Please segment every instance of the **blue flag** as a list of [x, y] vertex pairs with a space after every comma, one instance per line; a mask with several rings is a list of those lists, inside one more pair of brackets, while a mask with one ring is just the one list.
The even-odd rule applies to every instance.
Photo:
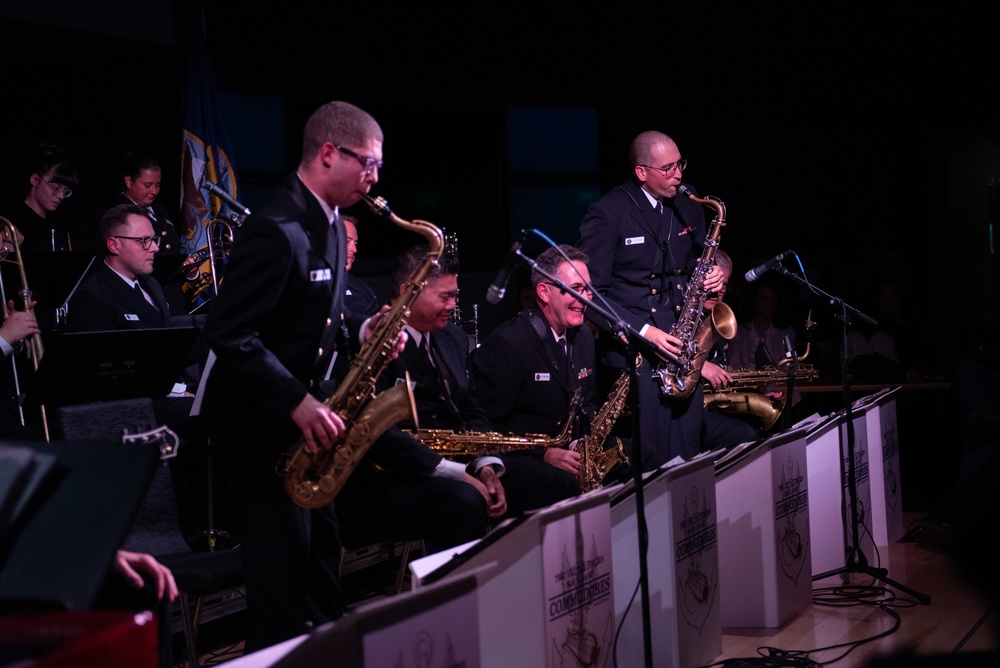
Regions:
[[210, 235], [214, 232], [226, 237], [225, 226], [216, 224], [218, 220], [237, 224], [242, 221], [242, 212], [231, 210], [229, 204], [209, 190], [211, 183], [238, 202], [237, 178], [230, 159], [230, 153], [218, 102], [216, 85], [205, 34], [201, 1], [191, 1], [187, 27], [189, 34], [181, 160], [180, 206], [181, 214], [180, 230], [182, 249], [200, 259], [198, 277], [187, 282], [184, 287], [190, 313], [205, 305], [213, 295], [222, 276], [213, 277], [212, 268], [220, 275], [224, 257], [211, 257]]

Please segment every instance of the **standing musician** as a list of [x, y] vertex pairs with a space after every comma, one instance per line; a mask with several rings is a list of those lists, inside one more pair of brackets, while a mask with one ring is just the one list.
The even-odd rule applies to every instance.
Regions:
[[[220, 472], [229, 489], [241, 539], [247, 600], [246, 651], [251, 652], [306, 632], [311, 625], [335, 619], [346, 611], [346, 599], [337, 576], [341, 546], [339, 526], [332, 502], [311, 510], [292, 501], [275, 469], [279, 457], [302, 440], [305, 450], [330, 449], [345, 437], [346, 426], [338, 413], [316, 396], [333, 354], [361, 333], [345, 335], [342, 330], [346, 238], [338, 209], [356, 204], [377, 180], [382, 161], [383, 130], [368, 113], [346, 102], [334, 101], [319, 108], [306, 122], [300, 163], [271, 201], [250, 216], [233, 243], [225, 279], [207, 317], [203, 332], [211, 351], [197, 401], [210, 438], [218, 445]], [[435, 476], [441, 458], [392, 428], [373, 444], [366, 456], [378, 456], [410, 486], [416, 499], [408, 510], [416, 514], [435, 501], [446, 503], [453, 537], [469, 541], [486, 533], [485, 488]], [[414, 482], [439, 481], [446, 493], [433, 498]], [[385, 311], [371, 317], [363, 335], [370, 336]]]
[[[677, 194], [687, 163], [673, 139], [657, 130], [640, 133], [631, 143], [629, 157], [632, 167], [631, 177], [589, 206], [581, 225], [578, 247], [590, 256], [589, 266], [595, 288], [610, 301], [620, 319], [642, 334], [653, 346], [670, 355], [678, 355], [684, 342], [670, 334], [682, 305], [691, 273], [702, 252], [707, 230], [703, 206]], [[678, 456], [688, 460], [702, 450], [699, 436], [703, 402], [701, 384], [686, 398], [664, 397], [653, 372], [663, 359], [647, 353], [641, 366], [637, 392], [640, 417], [640, 434], [643, 442], [655, 447], [664, 463]], [[590, 321], [602, 331], [598, 337], [599, 379], [602, 389], [614, 381], [625, 366], [625, 348], [616, 334], [614, 324], [599, 314], [590, 314]], [[704, 286], [710, 293], [718, 290], [724, 281], [722, 272], [715, 266], [705, 277]]]

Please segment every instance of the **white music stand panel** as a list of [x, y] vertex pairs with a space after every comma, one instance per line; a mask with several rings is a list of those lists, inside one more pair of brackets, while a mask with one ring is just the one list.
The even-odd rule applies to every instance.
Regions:
[[718, 510], [721, 616], [723, 626], [776, 628], [806, 608], [812, 601], [812, 571], [809, 515], [810, 495], [808, 485], [805, 429], [800, 428], [772, 436], [735, 467], [718, 474], [716, 484]]
[[[848, 548], [852, 546], [853, 532], [850, 525], [852, 514], [848, 506], [847, 443], [846, 414], [842, 411], [824, 419], [806, 435], [808, 475], [810, 532], [813, 578], [846, 566]], [[855, 460], [853, 464], [857, 487], [858, 515], [860, 523], [858, 528], [859, 548], [869, 562], [873, 564], [874, 548], [871, 526], [871, 497], [869, 481], [867, 431], [863, 416], [853, 415], [855, 439]]]
[[896, 386], [878, 392], [866, 398], [858, 412], [864, 411], [868, 438], [868, 457], [870, 473], [872, 530], [875, 546], [885, 547], [901, 538], [905, 532], [903, 517], [896, 404], [896, 396], [900, 388]]
[[[648, 530], [647, 571], [653, 666], [703, 666], [721, 653], [721, 621], [719, 609], [719, 586], [716, 496], [713, 461], [709, 456], [658, 472], [650, 477], [643, 488], [646, 526]], [[640, 666], [645, 662], [641, 600], [633, 595], [639, 583], [640, 573], [635, 493], [611, 506], [616, 624], [621, 627], [617, 650], [618, 666]]]
[[[603, 663], [613, 647], [614, 621], [613, 565], [608, 491], [596, 491], [553, 505], [519, 522], [493, 541], [488, 539], [441, 564], [441, 555], [431, 555], [410, 565], [416, 580], [433, 580], [438, 568], [447, 569], [446, 579], [480, 570], [478, 596], [478, 633], [483, 668], [539, 665], [539, 657], [545, 657], [544, 666], [576, 665], [574, 656], [579, 653]], [[428, 572], [427, 563], [436, 568]]]

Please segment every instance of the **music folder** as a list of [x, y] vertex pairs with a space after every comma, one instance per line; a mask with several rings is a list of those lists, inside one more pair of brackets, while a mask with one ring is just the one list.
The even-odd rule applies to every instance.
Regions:
[[124, 330], [56, 334], [47, 340], [44, 354], [36, 372], [31, 376], [25, 402], [27, 406], [59, 407], [102, 401], [167, 396], [181, 371], [191, 363], [191, 356], [201, 329], [194, 327]]

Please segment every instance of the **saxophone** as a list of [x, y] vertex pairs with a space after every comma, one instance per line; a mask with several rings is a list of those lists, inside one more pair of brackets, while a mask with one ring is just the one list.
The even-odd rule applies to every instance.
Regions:
[[[759, 369], [747, 368], [731, 371], [733, 380], [725, 389], [715, 390], [706, 381], [704, 400], [705, 409], [726, 414], [748, 416], [760, 422], [760, 430], [767, 432], [777, 421], [787, 404], [787, 391], [780, 398], [770, 397], [764, 393], [768, 384], [786, 382], [791, 374], [771, 366], [766, 366]], [[811, 365], [799, 365], [794, 374], [795, 381], [811, 382], [819, 378], [819, 372]]]
[[379, 321], [368, 339], [362, 346], [334, 394], [323, 403], [341, 417], [347, 429], [344, 438], [332, 448], [309, 452], [301, 438], [290, 455], [278, 462], [278, 473], [283, 476], [286, 491], [295, 503], [306, 508], [319, 508], [332, 501], [374, 441], [389, 427], [402, 420], [417, 420], [415, 403], [409, 381], [396, 385], [374, 396], [375, 381], [393, 357], [400, 332], [410, 313], [410, 309], [443, 251], [444, 246], [440, 229], [428, 222], [419, 220], [405, 221], [391, 212], [384, 199], [363, 197], [375, 214], [388, 217], [395, 225], [423, 235], [431, 246], [421, 265], [407, 280], [395, 302]]
[[582, 493], [601, 487], [608, 472], [617, 464], [630, 464], [620, 439], [616, 437], [616, 446], [604, 450], [604, 444], [623, 408], [628, 395], [630, 383], [629, 369], [626, 369], [618, 378], [607, 399], [597, 412], [591, 424], [591, 432], [582, 445], [578, 480]]
[[542, 434], [526, 434], [522, 436], [492, 432], [478, 432], [474, 431], [458, 432], [440, 429], [418, 429], [410, 433], [428, 447], [445, 457], [480, 456], [491, 454], [498, 454], [537, 447], [562, 447], [570, 442], [573, 424], [582, 403], [581, 390], [577, 389], [572, 399], [569, 412], [558, 435], [553, 437]]
[[658, 365], [654, 372], [662, 394], [674, 398], [685, 398], [694, 391], [707, 355], [718, 336], [728, 340], [735, 336], [737, 329], [736, 317], [729, 306], [720, 301], [713, 308], [709, 318], [704, 318], [704, 304], [709, 294], [704, 287], [704, 280], [714, 264], [721, 229], [725, 224], [726, 211], [724, 203], [716, 197], [698, 198], [685, 186], [680, 185], [678, 191], [694, 201], [715, 208], [716, 214], [711, 223], [704, 244], [704, 250], [695, 267], [686, 290], [681, 310], [676, 322], [669, 333], [682, 341], [681, 350], [674, 362], [665, 362]]

